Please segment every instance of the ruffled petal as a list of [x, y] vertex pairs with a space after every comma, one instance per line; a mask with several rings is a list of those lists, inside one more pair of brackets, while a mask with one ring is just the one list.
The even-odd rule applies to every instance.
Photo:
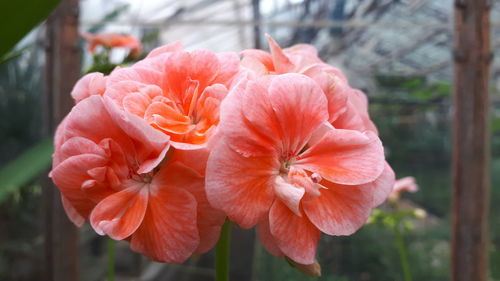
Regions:
[[[93, 154], [83, 154], [77, 156], [71, 157], [63, 161], [52, 170], [50, 174], [52, 179], [59, 189], [64, 197], [68, 200], [81, 217], [88, 218], [89, 214], [96, 204], [88, 198], [82, 188], [85, 183], [94, 179], [86, 172], [94, 168], [105, 166], [108, 160], [104, 157]], [[110, 190], [106, 188], [97, 186], [93, 186], [92, 189], [99, 189], [103, 192], [110, 192]]]
[[315, 144], [300, 155], [296, 163], [301, 168], [317, 173], [329, 181], [340, 184], [353, 185], [357, 185], [367, 183], [376, 179], [382, 172], [384, 168], [384, 153], [382, 144], [379, 138], [373, 133], [369, 131], [363, 133], [352, 130], [331, 129], [325, 133], [322, 139]]
[[384, 169], [382, 173], [376, 180], [371, 183], [365, 185], [371, 185], [371, 187], [374, 191], [374, 195], [372, 207], [376, 207], [382, 204], [388, 197], [393, 189], [395, 181], [395, 173], [387, 162], [385, 162]]
[[178, 40], [169, 44], [159, 47], [156, 48], [151, 51], [146, 58], [150, 58], [167, 53], [176, 52], [174, 51], [179, 51], [183, 50], [183, 46], [182, 41]]
[[270, 35], [266, 34], [266, 38], [267, 38], [272, 57], [273, 62], [276, 73], [285, 73], [294, 72], [295, 68], [294, 64], [293, 64], [278, 44]]
[[[258, 83], [249, 81], [248, 90], [246, 81], [241, 81], [229, 94], [221, 103], [219, 129], [221, 134], [228, 139], [228, 143], [233, 149], [242, 154], [248, 156], [252, 155], [257, 156], [269, 155], [275, 153], [278, 148], [278, 143], [279, 139], [276, 134], [277, 129], [275, 125], [277, 122], [267, 97], [267, 90]], [[245, 107], [242, 105], [252, 105]]]
[[130, 113], [119, 110], [117, 106], [109, 97], [105, 97], [106, 107], [115, 124], [116, 124], [131, 138], [137, 141], [135, 144], [136, 157], [138, 162], [141, 163], [137, 173], [146, 173], [152, 170], [163, 160], [170, 145], [169, 140], [169, 136], [159, 131], [148, 125], [144, 119]]
[[272, 188], [274, 175], [279, 171], [279, 164], [274, 157], [254, 157], [248, 158], [241, 155], [230, 148], [221, 140], [214, 148], [211, 153], [207, 164], [206, 185], [207, 196], [209, 201], [214, 207], [222, 210], [228, 215], [231, 220], [237, 222], [241, 227], [248, 228], [254, 226], [268, 211], [274, 198], [274, 192]]
[[89, 73], [84, 76], [78, 80], [73, 89], [71, 95], [75, 101], [77, 103], [86, 98], [93, 95], [103, 95], [106, 89], [106, 77], [101, 73], [96, 72], [92, 73]]
[[321, 184], [328, 189], [320, 189], [321, 195], [303, 201], [303, 208], [307, 216], [314, 225], [323, 232], [330, 235], [351, 235], [365, 223], [373, 206], [374, 190], [369, 186], [359, 185], [361, 186], [348, 186], [335, 184], [327, 181], [322, 181]]
[[305, 189], [286, 182], [281, 176], [276, 176], [274, 186], [274, 191], [276, 195], [281, 201], [284, 204], [297, 216], [301, 216], [300, 209], [300, 201], [304, 195]]
[[181, 263], [188, 259], [199, 245], [199, 237], [196, 222], [196, 212], [197, 210], [195, 197], [185, 190], [165, 187], [160, 180], [154, 178], [151, 187], [149, 198], [148, 207], [141, 225], [131, 237], [131, 248], [155, 261], [170, 263]]
[[[205, 189], [205, 178], [198, 173], [181, 162], [177, 161], [178, 157], [176, 155], [180, 153], [185, 153], [185, 151], [177, 150], [174, 154], [173, 158], [164, 166], [156, 176], [156, 180], [176, 189], [184, 189], [188, 191], [195, 197], [197, 204], [197, 225], [200, 239], [200, 243], [195, 253], [203, 253], [214, 247], [218, 239], [221, 227], [224, 222], [226, 217], [224, 213], [213, 208], [208, 202]], [[198, 162], [203, 158], [196, 157], [195, 151], [191, 151], [190, 155], [197, 158]], [[202, 151], [200, 157], [205, 157]]]
[[134, 233], [140, 225], [145, 215], [148, 204], [148, 189], [147, 184], [131, 181], [129, 181], [128, 188], [122, 190], [109, 196], [100, 202], [91, 213], [90, 220], [92, 226], [97, 233], [101, 235], [106, 234], [116, 240], [122, 240], [128, 237]]
[[[322, 123], [328, 119], [327, 102], [326, 98], [319, 86], [310, 78], [306, 76], [298, 74], [284, 74], [275, 77], [271, 82], [269, 89], [269, 99], [277, 121], [275, 126], [279, 128], [279, 134], [275, 134], [281, 137], [283, 152], [292, 155], [296, 155], [303, 147], [310, 138], [312, 134]], [[261, 119], [270, 118], [262, 115]]]
[[320, 235], [320, 231], [304, 216], [300, 217], [295, 215], [291, 210], [278, 200], [275, 200], [269, 213], [270, 231], [282, 253], [298, 263], [305, 264], [312, 264], [315, 259], [317, 245]]
[[280, 258], [284, 257], [283, 253], [278, 246], [276, 242], [276, 240], [270, 232], [269, 219], [267, 215], [257, 226], [257, 234], [261, 242], [266, 250], [273, 255]]

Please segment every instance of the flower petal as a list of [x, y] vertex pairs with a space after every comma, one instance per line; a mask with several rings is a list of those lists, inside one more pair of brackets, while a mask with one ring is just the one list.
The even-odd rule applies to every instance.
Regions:
[[90, 219], [91, 225], [98, 234], [102, 235], [106, 234], [116, 240], [122, 240], [128, 237], [135, 232], [142, 222], [148, 205], [148, 187], [143, 183], [135, 182], [130, 180], [127, 188], [120, 191], [109, 196], [100, 202], [94, 209], [91, 214]]
[[156, 48], [151, 51], [146, 58], [150, 58], [155, 57], [162, 54], [167, 53], [178, 51], [180, 51], [184, 48], [183, 47], [182, 41], [178, 40], [169, 44], [159, 47]]
[[[242, 81], [235, 87], [221, 103], [219, 128], [221, 135], [228, 139], [228, 143], [233, 149], [242, 154], [247, 156], [251, 155], [258, 156], [268, 155], [275, 153], [279, 139], [275, 134], [277, 130], [273, 121], [276, 120], [270, 104], [267, 97], [267, 90], [258, 84], [249, 80], [248, 87], [246, 81]], [[243, 108], [243, 105], [250, 105], [252, 106]]]
[[[275, 77], [271, 82], [269, 89], [269, 99], [278, 123], [274, 126], [280, 128], [279, 135], [281, 139], [284, 150], [295, 156], [310, 138], [312, 134], [322, 123], [328, 119], [327, 101], [325, 96], [319, 86], [310, 78], [304, 75], [296, 74], [284, 74]], [[266, 115], [260, 118], [268, 118]]]
[[272, 206], [269, 214], [270, 230], [272, 235], [275, 239], [277, 245], [284, 254], [296, 262], [303, 264], [312, 264], [315, 259], [317, 245], [320, 235], [320, 231], [308, 220], [306, 216], [298, 217], [287, 207], [279, 200], [275, 200]]
[[[81, 217], [88, 218], [89, 214], [96, 204], [88, 198], [82, 189], [82, 185], [87, 181], [93, 179], [87, 172], [87, 171], [97, 167], [105, 166], [108, 160], [104, 157], [93, 154], [84, 154], [72, 157], [71, 157], [63, 161], [58, 165], [54, 167], [50, 174], [52, 179], [59, 189], [64, 197], [68, 200]], [[93, 187], [97, 189], [105, 189], [109, 192], [108, 188], [98, 187]]]
[[372, 187], [368, 185], [352, 186], [339, 185], [326, 181], [319, 183], [328, 189], [320, 189], [321, 195], [316, 197], [310, 197], [309, 200], [303, 200], [303, 208], [307, 216], [314, 225], [323, 232], [330, 235], [351, 235], [365, 223], [373, 206], [374, 191]]
[[162, 181], [154, 178], [151, 187], [148, 206], [147, 210], [141, 225], [131, 237], [131, 248], [136, 251], [156, 261], [170, 263], [181, 263], [190, 257], [199, 244], [199, 238], [196, 223], [196, 199], [187, 191], [182, 189], [168, 188], [162, 185]]
[[154, 169], [163, 159], [170, 145], [169, 140], [169, 136], [155, 129], [147, 124], [145, 120], [133, 114], [120, 110], [116, 104], [109, 97], [105, 97], [106, 108], [114, 122], [116, 124], [131, 138], [137, 141], [135, 144], [136, 158], [141, 165], [137, 171], [139, 173], [147, 173]]
[[61, 198], [62, 204], [68, 217], [72, 223], [74, 223], [77, 227], [81, 227], [85, 221], [86, 220], [76, 209], [71, 203], [65, 196], [61, 195]]
[[278, 73], [284, 73], [293, 72], [295, 68], [294, 64], [289, 59], [278, 44], [270, 35], [266, 34], [266, 38], [267, 38], [272, 57], [273, 62], [275, 70]]
[[275, 158], [271, 157], [254, 157], [248, 158], [241, 155], [229, 147], [224, 141], [220, 141], [214, 148], [211, 153], [207, 164], [206, 183], [206, 188], [208, 200], [214, 207], [222, 210], [228, 215], [231, 220], [236, 222], [245, 229], [254, 226], [268, 211], [274, 198], [274, 193], [272, 189], [273, 177], [279, 169], [279, 164]]
[[[197, 204], [197, 223], [200, 239], [200, 243], [195, 253], [203, 253], [214, 247], [218, 239], [221, 227], [224, 222], [226, 217], [224, 213], [213, 208], [208, 202], [205, 189], [205, 178], [195, 171], [177, 160], [176, 154], [186, 152], [177, 149], [174, 153], [173, 158], [164, 166], [156, 176], [155, 180], [176, 189], [184, 189], [188, 191], [195, 197]], [[201, 157], [206, 157], [205, 152], [201, 151], [199, 157], [193, 150], [189, 155], [198, 158], [199, 162]]]
[[371, 185], [371, 187], [374, 191], [374, 195], [372, 207], [376, 207], [382, 204], [388, 197], [393, 189], [395, 181], [395, 173], [387, 162], [385, 162], [384, 169], [381, 175], [374, 181], [365, 185]]
[[77, 103], [86, 98], [92, 95], [103, 95], [105, 91], [106, 87], [106, 77], [101, 73], [95, 72], [93, 73], [89, 73], [84, 76], [78, 80], [73, 89], [71, 95], [75, 101]]
[[369, 131], [363, 133], [353, 130], [331, 129], [325, 133], [324, 137], [303, 153], [300, 155], [299, 159], [296, 163], [299, 167], [319, 174], [324, 178], [334, 183], [350, 185], [357, 185], [367, 183], [372, 181], [379, 177], [384, 168], [384, 155], [382, 143], [378, 137], [373, 133]]
[[280, 258], [284, 257], [283, 253], [278, 246], [275, 239], [271, 233], [270, 231], [269, 220], [268, 216], [266, 216], [257, 226], [257, 233], [260, 240], [266, 250], [273, 255]]
[[281, 201], [284, 204], [297, 216], [301, 216], [300, 209], [299, 211], [300, 201], [305, 194], [305, 189], [286, 182], [281, 176], [276, 176], [274, 186], [274, 191], [276, 195]]

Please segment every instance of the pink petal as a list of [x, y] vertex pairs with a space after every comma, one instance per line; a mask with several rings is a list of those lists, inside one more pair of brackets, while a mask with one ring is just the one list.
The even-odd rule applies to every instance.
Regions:
[[73, 89], [71, 95], [75, 101], [77, 103], [86, 98], [92, 95], [101, 95], [105, 92], [106, 86], [106, 77], [101, 73], [94, 72], [96, 73], [91, 73], [87, 74], [78, 80]]
[[382, 173], [376, 180], [371, 183], [365, 185], [370, 185], [373, 190], [374, 188], [374, 195], [372, 207], [376, 207], [382, 204], [388, 197], [393, 189], [395, 180], [395, 176], [394, 172], [390, 166], [387, 162], [385, 162], [384, 169]]
[[[248, 91], [246, 81], [241, 81], [229, 94], [221, 103], [219, 129], [221, 134], [228, 139], [228, 144], [236, 151], [245, 155], [269, 155], [275, 153], [277, 146], [277, 141], [279, 140], [275, 134], [276, 129], [273, 120], [275, 120], [274, 113], [269, 102], [268, 102], [266, 89], [260, 86], [261, 83], [249, 82]], [[243, 105], [253, 105], [248, 107], [243, 107]], [[247, 120], [249, 118], [256, 117], [251, 120]], [[261, 122], [256, 124], [253, 122]]]
[[77, 227], [81, 227], [85, 221], [86, 220], [76, 209], [71, 203], [70, 201], [63, 196], [61, 196], [61, 198], [62, 204], [68, 217], [72, 223], [74, 223]]
[[[275, 77], [271, 82], [269, 89], [269, 98], [278, 123], [275, 126], [280, 128], [279, 132], [282, 138], [284, 152], [288, 152], [292, 154], [298, 153], [309, 139], [316, 128], [328, 119], [327, 101], [325, 96], [317, 84], [311, 78], [298, 74], [284, 74]], [[271, 118], [262, 116], [261, 118]]]
[[109, 85], [105, 93], [105, 96], [110, 98], [115, 101], [117, 105], [126, 109], [128, 107], [124, 101], [125, 98], [132, 94], [139, 93], [152, 99], [158, 96], [163, 96], [163, 91], [159, 86], [155, 85], [149, 85], [142, 83], [130, 80], [125, 80]]
[[304, 195], [305, 189], [286, 182], [281, 176], [276, 176], [274, 186], [274, 191], [276, 195], [281, 201], [284, 204], [297, 216], [301, 216], [301, 213], [299, 209], [300, 201]]
[[275, 239], [271, 233], [270, 230], [269, 221], [268, 217], [266, 217], [258, 224], [257, 229], [257, 233], [260, 240], [266, 250], [273, 255], [280, 258], [284, 257], [283, 253], [278, 246]]
[[207, 164], [206, 189], [208, 200], [214, 207], [222, 210], [228, 215], [231, 220], [237, 222], [241, 227], [248, 228], [254, 226], [268, 211], [274, 198], [274, 193], [272, 189], [273, 181], [273, 177], [279, 169], [279, 163], [272, 157], [252, 157], [248, 158], [241, 155], [230, 148], [221, 140], [214, 148], [211, 153]]
[[306, 151], [300, 155], [299, 160], [295, 162], [299, 167], [317, 173], [329, 181], [340, 184], [353, 185], [357, 185], [367, 183], [372, 181], [379, 177], [384, 168], [384, 153], [382, 144], [379, 138], [373, 133], [369, 131], [362, 133], [352, 130], [331, 129], [325, 133], [324, 137]]
[[68, 200], [81, 217], [87, 218], [95, 205], [95, 203], [88, 198], [82, 189], [82, 185], [88, 180], [92, 180], [92, 177], [86, 172], [89, 170], [98, 167], [105, 166], [107, 162], [107, 159], [101, 156], [90, 154], [84, 154], [72, 157], [71, 157], [61, 162], [59, 165], [55, 166], [51, 172], [52, 179], [59, 189], [64, 197]]
[[74, 107], [68, 115], [65, 122], [64, 138], [67, 140], [73, 137], [80, 137], [85, 138], [95, 143], [99, 143], [102, 139], [109, 138], [115, 140], [127, 153], [133, 153], [134, 150], [132, 142], [117, 124], [113, 120], [105, 107], [101, 96], [92, 96], [80, 102]]
[[303, 264], [312, 264], [315, 259], [317, 244], [320, 236], [320, 232], [305, 216], [299, 217], [294, 214], [291, 210], [278, 200], [275, 200], [269, 213], [270, 231], [282, 253], [294, 261]]
[[242, 50], [241, 55], [245, 58], [251, 58], [261, 63], [267, 71], [266, 72], [272, 71], [276, 70], [274, 68], [273, 57], [268, 53], [262, 50], [256, 49], [248, 49], [243, 51]]
[[230, 84], [235, 75], [237, 74], [240, 68], [240, 61], [239, 56], [235, 53], [229, 52], [224, 53], [217, 53], [216, 55], [220, 64], [219, 71], [213, 82], [214, 84], [217, 83], [224, 84], [228, 88]]
[[81, 137], [76, 136], [69, 139], [63, 143], [58, 148], [58, 152], [62, 161], [73, 156], [77, 156], [83, 154], [93, 154], [101, 156], [106, 158], [106, 153], [103, 148], [98, 145], [92, 141], [88, 139]]
[[[221, 65], [217, 56], [213, 52], [206, 50], [201, 49], [190, 52], [191, 58], [191, 62], [190, 77], [192, 80], [196, 80], [200, 82], [200, 88], [202, 89], [211, 84], [215, 79], [220, 72]], [[231, 66], [231, 62], [227, 61], [225, 67]], [[226, 69], [222, 71], [234, 71], [234, 69]], [[230, 57], [234, 60], [236, 57]]]
[[295, 69], [294, 65], [286, 55], [278, 44], [270, 35], [266, 34], [266, 38], [267, 38], [272, 57], [273, 62], [275, 70], [278, 73], [286, 73], [291, 72]]
[[360, 91], [353, 89], [351, 89], [348, 96], [349, 97], [346, 106], [346, 111], [336, 120], [332, 123], [335, 128], [344, 129], [363, 131], [369, 130], [377, 134], [378, 134], [377, 128], [370, 119], [368, 112], [368, 101], [365, 94]]
[[90, 219], [91, 225], [98, 234], [102, 235], [106, 234], [116, 240], [122, 240], [133, 234], [141, 224], [147, 209], [148, 203], [148, 188], [146, 184], [137, 182], [130, 181], [129, 186], [125, 189], [109, 196], [100, 202], [94, 209], [91, 214]]
[[182, 41], [174, 41], [174, 42], [154, 49], [150, 52], [146, 58], [151, 58], [165, 53], [169, 53], [173, 52], [180, 51], [184, 48], [183, 47]]
[[322, 181], [321, 184], [328, 189], [320, 189], [321, 195], [303, 201], [303, 207], [307, 216], [314, 225], [323, 232], [330, 235], [351, 235], [365, 223], [373, 206], [373, 200], [375, 191], [373, 187], [369, 185], [349, 186], [335, 184], [327, 181]]
[[329, 119], [330, 123], [339, 118], [340, 115], [346, 111], [346, 104], [350, 89], [348, 85], [342, 80], [338, 77], [333, 75], [326, 72], [322, 64], [315, 64], [305, 69], [302, 73], [315, 80], [319, 84], [326, 96], [328, 101], [328, 110], [330, 115]]
[[139, 163], [141, 163], [137, 173], [147, 173], [154, 169], [163, 159], [169, 147], [169, 136], [155, 129], [147, 124], [145, 120], [128, 112], [120, 111], [114, 102], [109, 97], [105, 97], [106, 107], [115, 124], [117, 124], [131, 138], [137, 141], [136, 144], [136, 156]]
[[131, 248], [155, 261], [170, 263], [181, 263], [191, 256], [199, 244], [199, 238], [196, 223], [196, 201], [190, 193], [183, 189], [165, 188], [160, 180], [154, 178], [152, 184], [152, 190], [150, 191], [148, 207], [142, 223], [135, 233], [131, 236]]
[[161, 72], [150, 67], [143, 65], [139, 65], [137, 66], [117, 69], [112, 72], [108, 77], [107, 82], [108, 87], [116, 83], [129, 80], [146, 84], [151, 85], [156, 85], [160, 87], [163, 85], [164, 74]]
[[[220, 228], [225, 221], [226, 215], [220, 211], [213, 208], [208, 202], [205, 190], [205, 179], [199, 174], [192, 169], [177, 160], [176, 154], [185, 152], [179, 150], [174, 153], [173, 158], [165, 165], [155, 177], [155, 181], [162, 182], [163, 184], [176, 189], [184, 189], [188, 191], [195, 197], [197, 204], [197, 223], [200, 239], [200, 243], [195, 253], [203, 253], [213, 248], [217, 241], [219, 236]], [[191, 151], [191, 156], [196, 157], [195, 151]], [[202, 160], [197, 156], [198, 161]], [[201, 156], [204, 157], [203, 152]]]

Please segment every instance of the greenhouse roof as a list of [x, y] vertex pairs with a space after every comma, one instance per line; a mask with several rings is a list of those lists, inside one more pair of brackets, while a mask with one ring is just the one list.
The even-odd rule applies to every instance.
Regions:
[[[311, 43], [318, 48], [323, 59], [344, 69], [350, 77], [370, 77], [375, 74], [414, 76], [425, 76], [431, 79], [450, 79], [452, 75], [451, 66], [453, 20], [453, 0], [432, 1], [428, 0], [272, 0], [260, 1], [260, 18], [253, 13], [252, 0], [197, 0], [171, 1], [150, 0], [146, 1], [128, 0], [82, 0], [81, 29], [86, 30], [100, 26], [109, 31], [131, 33], [136, 35], [157, 34], [150, 47], [181, 39], [187, 48], [206, 48], [215, 51], [238, 51], [256, 46], [255, 32], [261, 35], [259, 39], [263, 43], [265, 32], [270, 33], [283, 47], [300, 42]], [[494, 0], [491, 17], [492, 23], [492, 47], [495, 53], [492, 71], [495, 83], [500, 87], [500, 3]], [[369, 86], [369, 79], [364, 79], [358, 86]], [[123, 11], [113, 18], [113, 11], [119, 11], [121, 6]]]

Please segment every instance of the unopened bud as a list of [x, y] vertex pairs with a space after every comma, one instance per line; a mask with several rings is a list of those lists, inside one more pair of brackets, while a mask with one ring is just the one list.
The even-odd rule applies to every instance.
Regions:
[[316, 258], [312, 264], [302, 264], [298, 263], [287, 257], [285, 257], [289, 264], [293, 266], [293, 267], [297, 269], [304, 274], [313, 277], [320, 277], [321, 275], [321, 267], [318, 261], [317, 262]]
[[426, 218], [427, 216], [427, 212], [425, 210], [418, 208], [414, 210], [414, 214], [415, 218], [420, 219]]

